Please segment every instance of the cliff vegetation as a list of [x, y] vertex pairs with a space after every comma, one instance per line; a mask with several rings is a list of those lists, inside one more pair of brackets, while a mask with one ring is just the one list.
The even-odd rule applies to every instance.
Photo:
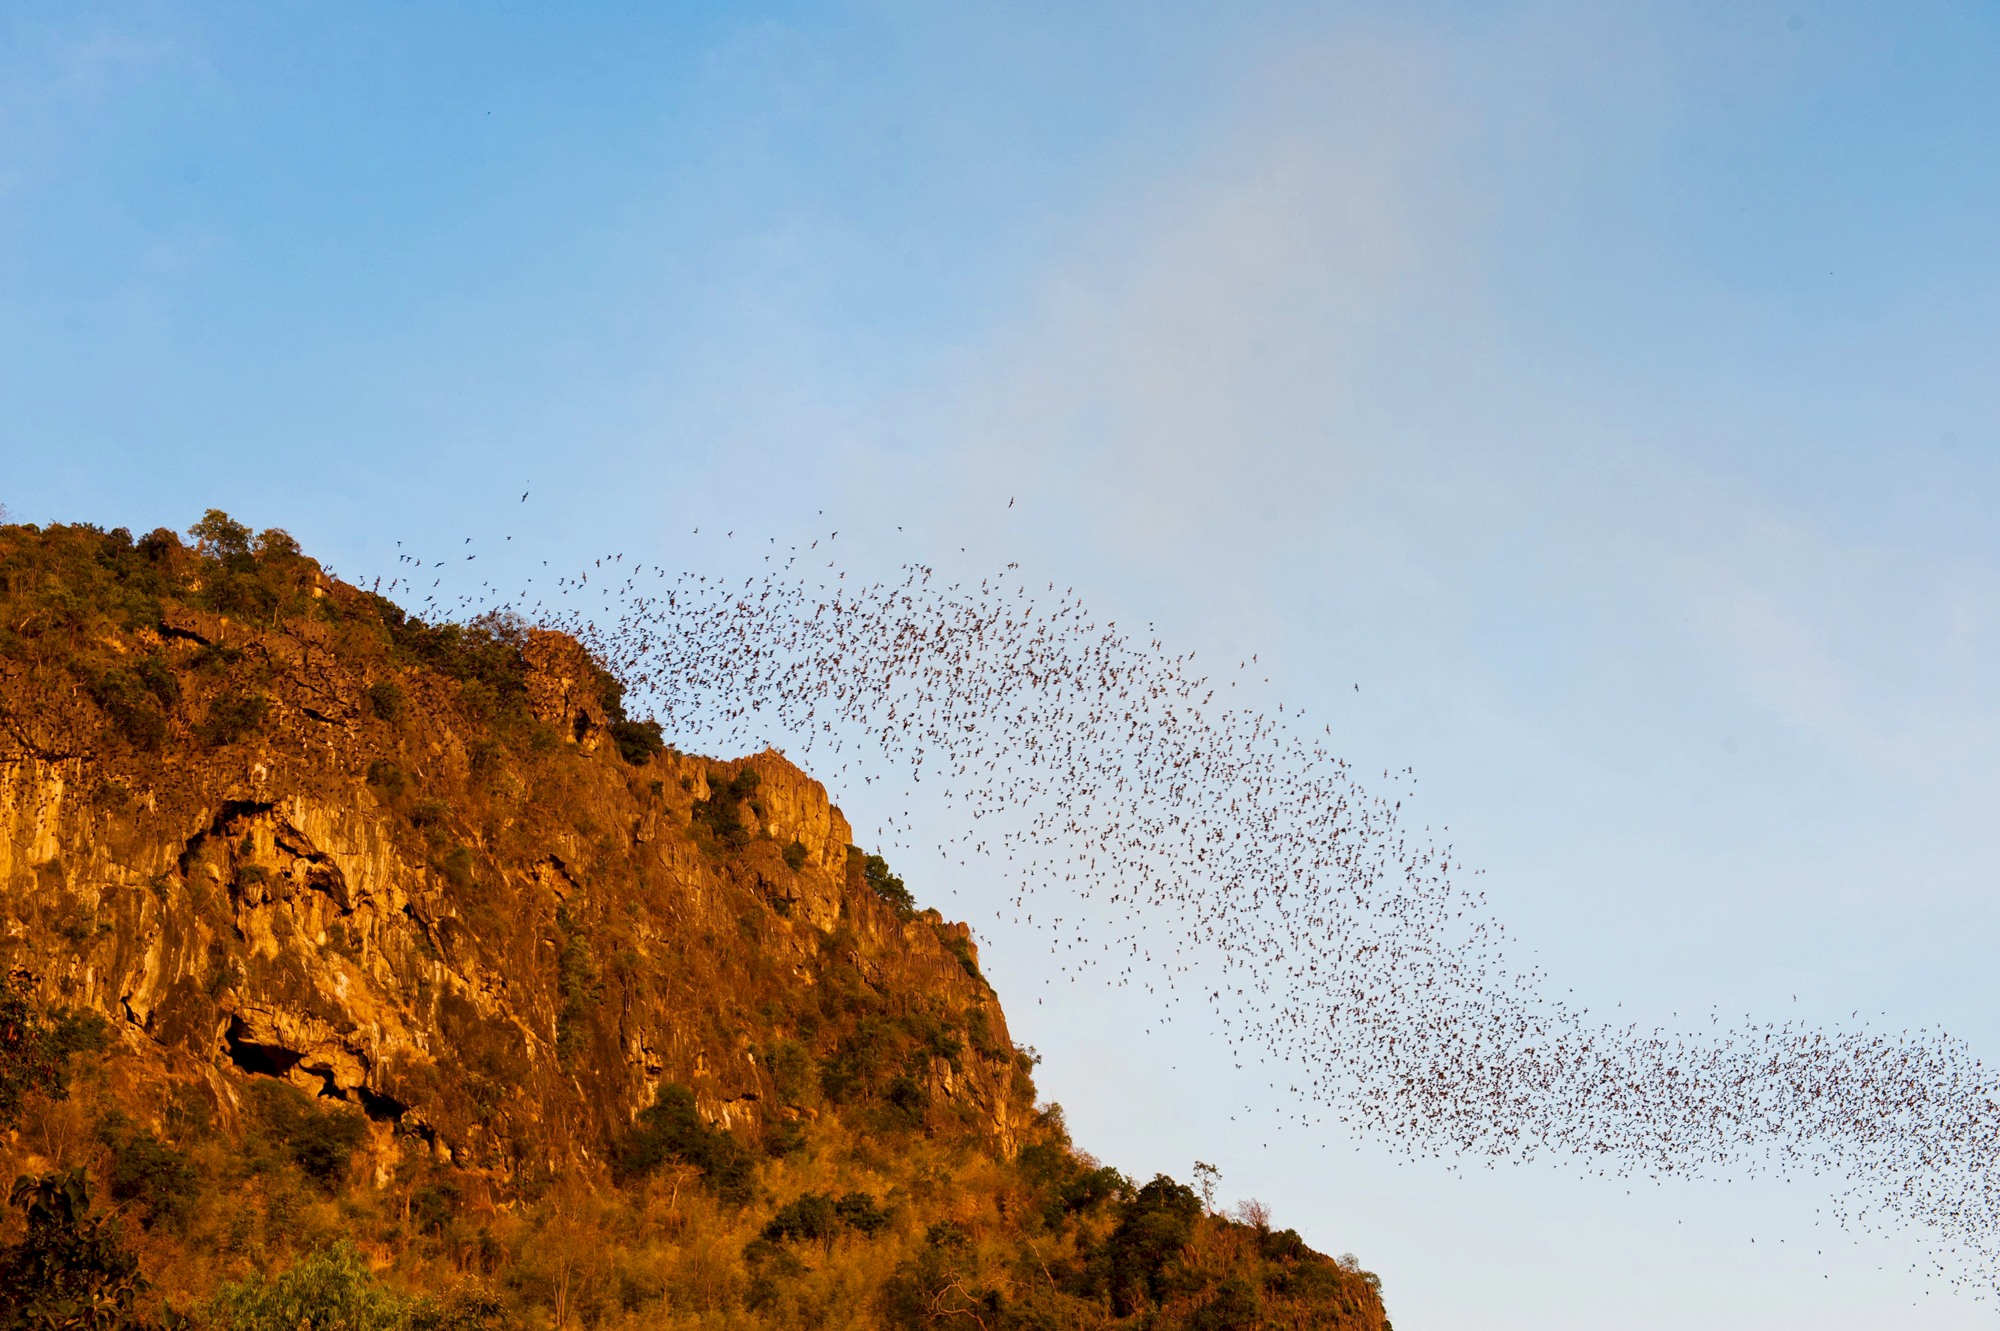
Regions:
[[968, 929], [919, 906], [888, 863], [860, 848], [824, 788], [774, 751], [726, 761], [679, 752], [652, 722], [627, 715], [621, 683], [568, 637], [507, 620], [432, 624], [325, 574], [284, 532], [251, 530], [212, 510], [187, 533], [0, 525], [0, 1169], [14, 1184], [0, 1241], [0, 1328], [920, 1327], [1387, 1328], [1375, 1277], [1311, 1249], [1252, 1206], [1227, 1217], [1173, 1178], [1128, 1179], [1071, 1144], [1059, 1108], [1037, 1101], [1032, 1051], [1015, 1046]]

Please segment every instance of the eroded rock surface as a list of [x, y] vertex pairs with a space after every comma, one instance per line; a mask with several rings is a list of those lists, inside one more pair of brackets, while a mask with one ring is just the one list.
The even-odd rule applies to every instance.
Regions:
[[[0, 686], [0, 951], [51, 1003], [90, 1006], [116, 1021], [122, 1046], [161, 1079], [204, 1084], [225, 1116], [239, 1107], [246, 1078], [275, 1077], [367, 1110], [384, 1153], [420, 1151], [500, 1174], [555, 1160], [598, 1161], [663, 1083], [687, 1083], [710, 1119], [750, 1133], [813, 1110], [814, 1091], [782, 1083], [772, 1064], [782, 1056], [917, 1090], [897, 1093], [934, 1130], [974, 1132], [1007, 1153], [1029, 1111], [1017, 1056], [963, 926], [895, 910], [863, 882], [849, 826], [822, 786], [774, 751], [723, 763], [662, 750], [635, 764], [607, 741], [606, 676], [572, 639], [541, 631], [496, 631], [475, 643], [501, 665], [402, 626], [392, 607], [314, 573], [301, 582], [304, 611], [268, 627], [171, 602], [149, 615], [94, 624], [100, 665], [10, 669]], [[131, 720], [107, 683], [123, 670], [149, 681], [161, 721]], [[261, 713], [238, 734], [225, 734], [226, 707]], [[882, 1067], [856, 1040], [888, 1039]]]

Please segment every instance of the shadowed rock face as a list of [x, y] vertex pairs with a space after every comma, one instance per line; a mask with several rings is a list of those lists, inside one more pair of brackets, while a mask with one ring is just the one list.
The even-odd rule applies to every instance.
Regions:
[[929, 1131], [973, 1134], [1010, 1155], [1033, 1098], [964, 926], [894, 910], [862, 881], [848, 825], [823, 788], [774, 751], [722, 763], [662, 750], [634, 766], [606, 739], [616, 687], [576, 643], [558, 634], [510, 629], [453, 640], [301, 562], [289, 610], [251, 621], [165, 595], [129, 614], [115, 607], [87, 620], [65, 656], [17, 652], [0, 676], [0, 955], [54, 1003], [88, 1006], [113, 1019], [142, 1080], [202, 1084], [227, 1120], [250, 1078], [272, 1077], [363, 1107], [376, 1122], [377, 1171], [411, 1150], [498, 1174], [599, 1159], [663, 1083], [687, 1083], [708, 1119], [751, 1134], [812, 1109], [769, 1065], [780, 1045], [826, 1061], [884, 1022], [945, 1032], [928, 1046], [893, 1043], [880, 1077], [902, 1077], [922, 1093], [914, 1110]]

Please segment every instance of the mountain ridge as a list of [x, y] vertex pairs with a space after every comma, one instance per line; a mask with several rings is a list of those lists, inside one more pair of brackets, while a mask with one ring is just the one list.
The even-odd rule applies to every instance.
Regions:
[[[97, 1022], [102, 1048], [69, 1051], [8, 1127], [2, 1163], [33, 1180], [79, 1169], [115, 1204], [149, 1290], [118, 1313], [246, 1325], [266, 1271], [333, 1263], [413, 1317], [486, 1325], [1387, 1326], [1373, 1277], [1264, 1222], [1222, 1218], [1165, 1175], [1139, 1188], [1071, 1147], [1058, 1109], [1037, 1103], [1031, 1051], [1015, 1047], [968, 928], [915, 905], [887, 863], [861, 849], [825, 788], [774, 750], [726, 761], [680, 753], [653, 723], [626, 715], [622, 684], [571, 637], [504, 619], [432, 625], [325, 573], [280, 530], [257, 534], [213, 510], [189, 534], [0, 526], [0, 953], [28, 1023]], [[567, 1276], [549, 1265], [565, 1241], [578, 1253]]]

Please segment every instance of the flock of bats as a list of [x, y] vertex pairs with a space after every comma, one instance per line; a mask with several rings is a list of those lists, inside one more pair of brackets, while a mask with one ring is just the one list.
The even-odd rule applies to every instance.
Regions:
[[1365, 781], [1299, 713], [1248, 706], [1238, 685], [1254, 657], [1217, 679], [1160, 643], [1100, 621], [1073, 591], [1031, 584], [1014, 565], [984, 581], [947, 581], [922, 564], [865, 585], [830, 558], [837, 534], [801, 547], [771, 547], [746, 575], [678, 573], [608, 555], [580, 573], [506, 595], [491, 585], [446, 604], [444, 570], [413, 555], [384, 593], [403, 592], [421, 614], [465, 618], [480, 612], [570, 632], [594, 649], [678, 743], [845, 753], [866, 781], [929, 780], [968, 820], [959, 847], [1004, 865], [1014, 916], [1046, 929], [1059, 967], [1145, 988], [1161, 1003], [1206, 1002], [1236, 1051], [1284, 1072], [1298, 1118], [1330, 1119], [1410, 1153], [1492, 1161], [1557, 1156], [1609, 1176], [1822, 1176], [1840, 1224], [1928, 1230], [1937, 1275], [1980, 1297], [2000, 1286], [2000, 1083], [1963, 1042], [1939, 1033], [1749, 1020], [1680, 1031], [1609, 1022], [1555, 996], [1540, 972], [1508, 964], [1505, 932], [1449, 847], [1407, 821], [1399, 796], [1407, 771]]

